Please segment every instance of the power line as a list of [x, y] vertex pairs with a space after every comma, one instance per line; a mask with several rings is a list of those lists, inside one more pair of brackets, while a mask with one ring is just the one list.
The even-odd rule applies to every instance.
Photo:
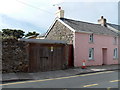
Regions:
[[33, 5], [27, 3], [19, 0], [15, 0], [18, 2], [30, 7], [41, 10], [51, 15], [52, 14], [54, 14], [44, 9], [42, 9]]

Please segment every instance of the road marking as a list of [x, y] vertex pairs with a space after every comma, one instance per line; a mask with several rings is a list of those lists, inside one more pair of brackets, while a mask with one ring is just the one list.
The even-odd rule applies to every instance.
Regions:
[[107, 90], [110, 90], [111, 87], [108, 87]]
[[90, 85], [86, 85], [82, 87], [89, 87], [99, 85], [97, 84], [92, 84]]
[[111, 80], [113, 81], [109, 81], [112, 82], [119, 82], [120, 80]]
[[111, 73], [115, 71], [108, 71], [106, 72], [101, 72], [89, 74], [80, 75], [70, 76], [66, 77], [54, 78], [49, 79], [37, 80], [28, 81], [18, 82], [12, 83], [0, 84], [0, 85], [4, 85], [2, 86], [7, 85], [22, 84], [26, 83], [39, 82], [47, 81], [54, 80], [64, 79], [76, 77], [85, 76], [93, 75], [105, 73]]
[[109, 71], [105, 72], [101, 72], [89, 74], [80, 75], [82, 76], [86, 76], [99, 74], [106, 73], [110, 73], [115, 71]]

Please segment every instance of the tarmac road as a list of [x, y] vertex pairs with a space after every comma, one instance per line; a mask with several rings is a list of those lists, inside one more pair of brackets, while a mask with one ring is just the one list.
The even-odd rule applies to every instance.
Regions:
[[[28, 81], [17, 82], [9, 83], [0, 84], [1, 86], [2, 84], [2, 88], [108, 88], [108, 89], [111, 88], [118, 88], [118, 83], [120, 80], [118, 78], [118, 71], [104, 71], [106, 72], [101, 72], [86, 74], [72, 76], [64, 77], [49, 79], [36, 80]], [[3, 90], [5, 89], [1, 89]]]

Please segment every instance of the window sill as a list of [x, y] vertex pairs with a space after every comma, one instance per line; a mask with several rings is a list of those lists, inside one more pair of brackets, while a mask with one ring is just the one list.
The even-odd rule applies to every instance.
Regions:
[[90, 44], [94, 44], [94, 42], [87, 42]]
[[118, 58], [113, 58], [113, 60], [118, 60]]
[[88, 61], [96, 61], [93, 59], [88, 59]]

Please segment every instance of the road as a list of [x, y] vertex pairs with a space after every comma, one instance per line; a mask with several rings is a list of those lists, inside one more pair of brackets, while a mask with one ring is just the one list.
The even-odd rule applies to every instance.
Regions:
[[1, 86], [2, 84], [2, 88], [118, 88], [118, 83], [120, 80], [118, 78], [118, 71], [107, 71], [105, 72], [101, 72], [86, 74], [72, 76], [64, 77], [49, 79], [38, 80], [26, 81], [18, 82], [8, 83], [0, 84]]

